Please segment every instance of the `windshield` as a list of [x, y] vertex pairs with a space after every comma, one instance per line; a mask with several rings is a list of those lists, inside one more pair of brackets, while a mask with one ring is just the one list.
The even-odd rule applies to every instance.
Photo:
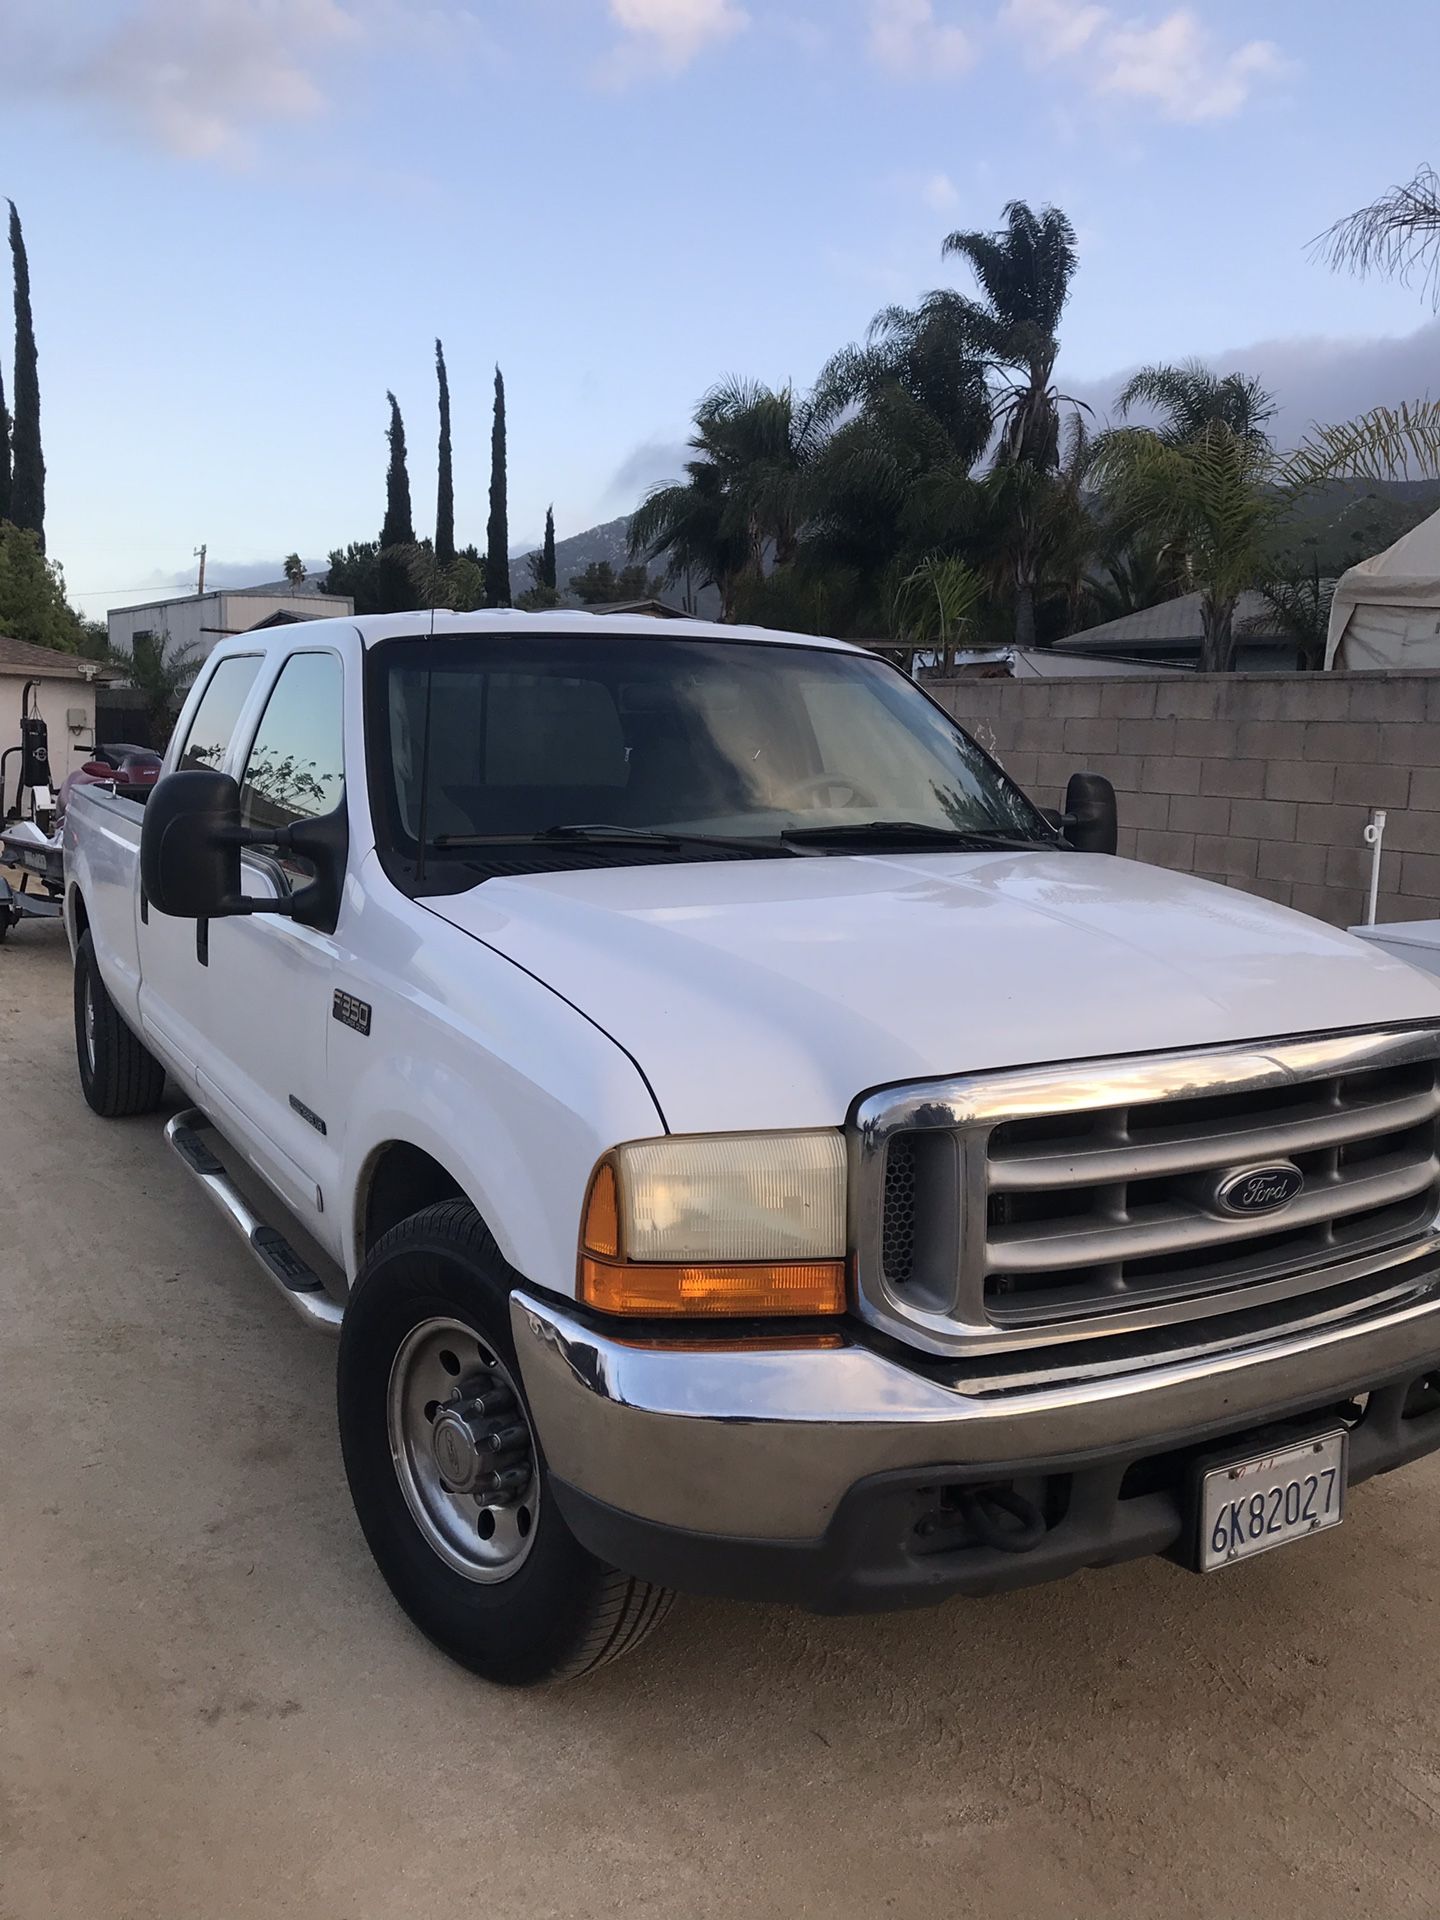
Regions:
[[895, 669], [871, 656], [788, 645], [635, 636], [539, 637], [488, 634], [391, 643], [377, 650], [371, 737], [387, 739], [376, 782], [398, 851], [414, 856], [423, 838], [426, 859], [473, 855], [475, 840], [519, 842], [563, 828], [609, 826], [634, 835], [669, 833], [774, 844], [790, 833], [850, 840], [904, 823], [931, 834], [1055, 838], [1033, 806], [956, 726]]

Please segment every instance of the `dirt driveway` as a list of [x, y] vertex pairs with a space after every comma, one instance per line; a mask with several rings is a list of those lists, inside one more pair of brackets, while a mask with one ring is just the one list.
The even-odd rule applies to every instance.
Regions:
[[57, 929], [25, 927], [0, 948], [0, 1908], [5, 1920], [177, 1920], [591, 1916], [987, 1916], [1433, 1916], [1440, 1895], [1440, 1466], [1427, 1463], [1361, 1489], [1339, 1531], [1209, 1581], [1146, 1563], [1016, 1597], [901, 1617], [827, 1622], [769, 1609], [688, 1601], [638, 1657], [568, 1690], [509, 1696], [469, 1679], [428, 1648], [388, 1601], [352, 1519], [334, 1432], [331, 1348], [292, 1320], [164, 1148], [158, 1122], [101, 1123], [79, 1101], [71, 1053], [68, 957]]

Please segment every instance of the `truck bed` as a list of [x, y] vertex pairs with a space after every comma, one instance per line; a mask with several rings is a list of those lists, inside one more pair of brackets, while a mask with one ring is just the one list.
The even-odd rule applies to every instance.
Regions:
[[[88, 923], [105, 983], [123, 1016], [134, 1026], [139, 1025], [138, 866], [144, 800], [100, 787], [77, 789], [66, 811], [63, 839], [68, 901], [77, 889], [85, 900]], [[79, 938], [73, 917], [66, 913], [72, 944]]]

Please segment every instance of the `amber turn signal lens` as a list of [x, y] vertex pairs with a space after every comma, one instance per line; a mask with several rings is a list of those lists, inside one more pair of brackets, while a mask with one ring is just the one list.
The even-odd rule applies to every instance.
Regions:
[[581, 1260], [581, 1297], [586, 1304], [606, 1313], [653, 1316], [796, 1316], [841, 1314], [846, 1307], [846, 1281], [844, 1260], [780, 1264], [667, 1265], [623, 1263], [592, 1257], [588, 1252]]
[[619, 1255], [619, 1221], [616, 1177], [613, 1166], [607, 1161], [600, 1164], [592, 1180], [586, 1203], [582, 1232], [582, 1243], [586, 1252], [613, 1260]]

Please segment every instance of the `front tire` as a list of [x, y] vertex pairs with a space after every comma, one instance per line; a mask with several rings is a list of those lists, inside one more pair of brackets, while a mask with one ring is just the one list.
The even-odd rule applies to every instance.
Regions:
[[522, 1686], [580, 1676], [634, 1648], [668, 1612], [672, 1594], [603, 1565], [576, 1542], [550, 1493], [544, 1455], [526, 1403], [510, 1329], [506, 1269], [493, 1240], [468, 1202], [447, 1200], [410, 1217], [379, 1240], [359, 1275], [342, 1323], [337, 1380], [340, 1437], [350, 1491], [367, 1543], [393, 1595], [422, 1632], [458, 1662], [492, 1682]]
[[74, 1009], [77, 1062], [83, 1095], [92, 1110], [104, 1118], [131, 1117], [155, 1112], [163, 1102], [165, 1070], [128, 1027], [107, 992], [96, 960], [92, 935], [87, 928], [77, 944], [74, 978]]

